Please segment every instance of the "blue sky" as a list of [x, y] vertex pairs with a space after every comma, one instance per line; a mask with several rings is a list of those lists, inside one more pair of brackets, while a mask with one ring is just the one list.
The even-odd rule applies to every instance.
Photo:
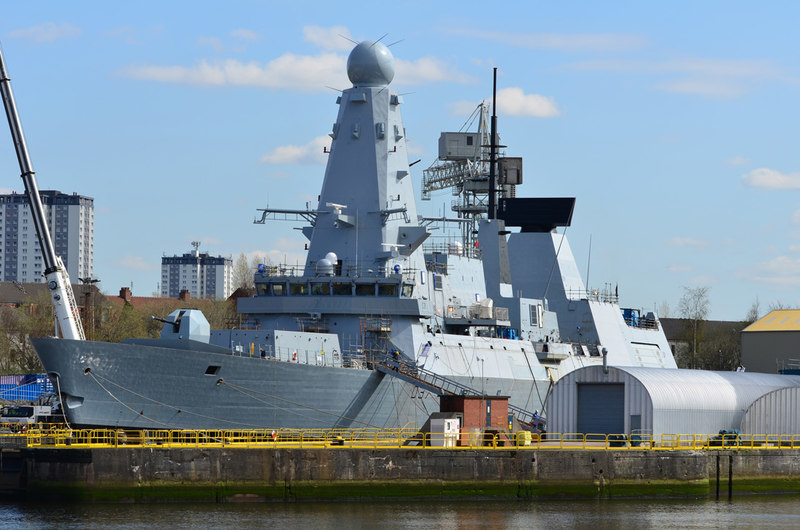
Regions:
[[[127, 3], [38, 1], [3, 4], [0, 39], [40, 188], [87, 195], [96, 199], [95, 274], [107, 294], [133, 284], [134, 294], [149, 295], [158, 288], [161, 256], [188, 252], [194, 239], [213, 255], [267, 255], [274, 261], [304, 261], [303, 236], [287, 222], [253, 225], [257, 208], [302, 208], [319, 193], [326, 159], [322, 151], [337, 113], [335, 89], [348, 88], [344, 65], [353, 40], [384, 38], [398, 62], [392, 88], [404, 94], [403, 114], [412, 158], [423, 160], [411, 169], [418, 191], [423, 169], [435, 161], [439, 131], [459, 129], [480, 100], [490, 98], [492, 66], [498, 68], [498, 123], [508, 155], [524, 157], [522, 196], [576, 196], [576, 211], [567, 234], [580, 268], [594, 287], [619, 284], [622, 305], [676, 312], [683, 287], [709, 287], [711, 318], [740, 320], [758, 299], [762, 315], [773, 305], [797, 307], [800, 290], [800, 168], [796, 145], [800, 119], [799, 2], [701, 2], [444, 2], [131, 2]], [[9, 134], [0, 136], [0, 191], [23, 190]], [[452, 200], [447, 192], [421, 204], [424, 213], [435, 214]]]

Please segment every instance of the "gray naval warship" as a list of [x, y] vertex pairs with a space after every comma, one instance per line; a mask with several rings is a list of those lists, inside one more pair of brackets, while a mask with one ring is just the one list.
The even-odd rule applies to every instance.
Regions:
[[[487, 132], [483, 110], [478, 133], [442, 133], [439, 164], [426, 170], [423, 197], [432, 190], [450, 188], [461, 194], [453, 219], [424, 218], [417, 210], [401, 113], [403, 97], [388, 87], [394, 76], [394, 57], [381, 42], [366, 41], [354, 46], [346, 68], [352, 87], [340, 93], [327, 166], [317, 207], [300, 210], [263, 209], [259, 221], [300, 221], [309, 245], [305, 266], [259, 266], [255, 276], [256, 295], [238, 300], [238, 311], [246, 323], [238, 329], [212, 330], [199, 310], [179, 310], [166, 317], [159, 339], [128, 339], [119, 344], [40, 337], [31, 340], [62, 401], [66, 417], [73, 426], [108, 426], [132, 428], [332, 428], [421, 426], [439, 407], [439, 397], [446, 394], [508, 396], [510, 408], [522, 422], [530, 422], [543, 407], [552, 383], [573, 369], [594, 364], [675, 368], [675, 362], [656, 315], [620, 307], [614, 290], [586, 290], [566, 238], [556, 230], [571, 223], [574, 198], [530, 199], [513, 197], [522, 161], [497, 156], [496, 116], [492, 117], [492, 132]], [[441, 239], [447, 225], [461, 238]]]

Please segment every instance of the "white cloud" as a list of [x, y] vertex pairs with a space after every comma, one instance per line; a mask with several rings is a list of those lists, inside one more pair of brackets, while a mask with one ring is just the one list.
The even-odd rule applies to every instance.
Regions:
[[460, 101], [456, 101], [449, 104], [450, 111], [452, 115], [459, 116], [470, 116], [476, 109], [479, 104], [473, 101], [461, 100]]
[[76, 37], [82, 34], [81, 28], [69, 23], [60, 23], [48, 22], [27, 28], [10, 31], [10, 37], [26, 40], [30, 40], [39, 43], [47, 43], [52, 42], [66, 38]]
[[13, 190], [9, 188], [4, 188], [0, 187], [0, 194], [6, 195], [7, 194], [11, 194]]
[[566, 69], [588, 71], [618, 72], [644, 74], [674, 73], [689, 74], [716, 77], [739, 78], [752, 78], [779, 77], [783, 71], [768, 61], [693, 59], [679, 59], [664, 61], [627, 60], [601, 60], [576, 62], [565, 66]]
[[331, 53], [324, 53], [316, 56], [304, 56], [292, 54], [285, 54], [263, 65], [256, 62], [243, 63], [232, 59], [213, 63], [203, 60], [193, 67], [175, 66], [153, 66], [131, 67], [121, 72], [123, 76], [138, 79], [198, 85], [235, 86], [256, 86], [270, 88], [309, 91], [327, 90], [324, 86], [350, 86], [346, 80], [345, 59], [341, 56]]
[[552, 50], [572, 52], [577, 51], [623, 51], [637, 49], [643, 47], [647, 41], [642, 36], [609, 33], [597, 34], [568, 34], [546, 33], [532, 33], [526, 34], [502, 32], [482, 31], [471, 29], [450, 30], [451, 34], [468, 36], [474, 38], [494, 41], [504, 44], [523, 48]]
[[261, 37], [260, 34], [254, 31], [245, 29], [237, 29], [230, 32], [231, 37], [241, 40], [250, 41], [255, 41], [260, 40]]
[[800, 172], [785, 174], [766, 168], [758, 168], [743, 175], [742, 180], [745, 185], [750, 187], [775, 190], [784, 189], [800, 189]]
[[[271, 242], [271, 247], [268, 251], [262, 249], [250, 251], [244, 253], [249, 263], [253, 263], [256, 259], [259, 262], [269, 261], [273, 265], [304, 266], [306, 258], [303, 240], [287, 238], [277, 238]], [[234, 262], [238, 257], [238, 255], [233, 256]]]
[[732, 98], [751, 91], [753, 87], [770, 79], [779, 79], [784, 77], [784, 72], [769, 61], [747, 60], [690, 59], [663, 61], [619, 60], [605, 60], [577, 62], [564, 67], [573, 70], [629, 73], [645, 75], [673, 75], [684, 76], [680, 79], [668, 80], [657, 83], [654, 87], [665, 91], [722, 98]]
[[800, 258], [792, 258], [785, 256], [779, 256], [757, 266], [757, 272], [752, 275], [752, 279], [758, 282], [763, 283], [787, 286], [800, 286]]
[[668, 92], [706, 96], [717, 98], [735, 98], [744, 94], [748, 91], [745, 87], [738, 84], [732, 83], [729, 79], [709, 78], [704, 79], [687, 79], [661, 83], [655, 85], [655, 88]]
[[427, 56], [413, 61], [409, 61], [395, 58], [395, 75], [394, 79], [398, 84], [407, 85], [425, 84], [433, 82], [439, 82], [443, 81], [468, 84], [476, 82], [474, 78], [457, 70], [436, 57]]
[[112, 28], [103, 32], [104, 35], [115, 39], [121, 39], [125, 42], [132, 45], [139, 45], [160, 38], [165, 34], [166, 28], [162, 25], [156, 25], [145, 28], [141, 28], [129, 25]]
[[725, 161], [725, 165], [734, 166], [749, 165], [751, 162], [751, 160], [745, 157], [741, 156], [734, 156]]
[[281, 146], [276, 148], [271, 152], [262, 157], [260, 161], [271, 164], [326, 164], [328, 155], [323, 151], [324, 147], [330, 149], [331, 139], [328, 135], [317, 137], [310, 142], [301, 146], [291, 145]]
[[[498, 109], [499, 114], [512, 116], [551, 117], [560, 116], [561, 112], [552, 98], [535, 94], [525, 94], [522, 88], [510, 87], [498, 91], [497, 95]], [[461, 116], [468, 116], [476, 110], [478, 103], [471, 101], [461, 100], [450, 104], [451, 114]]]
[[207, 46], [211, 48], [217, 52], [221, 52], [223, 49], [223, 44], [220, 38], [214, 37], [202, 37], [198, 39], [198, 44], [201, 46]]
[[349, 29], [343, 26], [336, 26], [325, 28], [318, 26], [304, 26], [303, 31], [304, 39], [307, 41], [317, 45], [324, 50], [333, 51], [350, 51], [354, 46], [354, 40], [351, 35]]
[[708, 241], [695, 239], [690, 237], [674, 237], [667, 241], [668, 246], [684, 248], [691, 248], [704, 249], [708, 247], [710, 243]]
[[550, 98], [536, 94], [525, 94], [521, 88], [515, 87], [511, 87], [497, 91], [497, 101], [498, 113], [505, 115], [520, 116], [543, 117], [552, 117], [560, 115], [560, 111], [552, 98]]
[[127, 255], [119, 259], [113, 261], [113, 265], [122, 269], [135, 270], [141, 270], [145, 271], [156, 270], [160, 268], [160, 264], [156, 264], [146, 260], [140, 256]]

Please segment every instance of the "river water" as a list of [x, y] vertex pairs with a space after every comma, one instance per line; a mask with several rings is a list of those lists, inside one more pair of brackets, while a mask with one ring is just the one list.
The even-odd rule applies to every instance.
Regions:
[[478, 528], [615, 528], [714, 528], [800, 528], [800, 496], [756, 496], [722, 500], [602, 500], [580, 501], [465, 501], [339, 502], [188, 504], [70, 504], [0, 503], [0, 528], [52, 529], [163, 528], [177, 529], [190, 528], [302, 528], [306, 530], [365, 528], [402, 528], [435, 529]]

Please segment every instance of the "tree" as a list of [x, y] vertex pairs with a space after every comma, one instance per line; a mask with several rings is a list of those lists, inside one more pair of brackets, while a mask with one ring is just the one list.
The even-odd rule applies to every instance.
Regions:
[[790, 305], [785, 303], [780, 300], [777, 300], [773, 302], [768, 306], [769, 311], [784, 310], [793, 308]]
[[757, 297], [749, 309], [745, 318], [745, 322], [752, 323], [759, 319], [760, 309], [760, 305], [758, 297]]
[[240, 253], [233, 267], [233, 290], [241, 288], [254, 288], [254, 276], [253, 272], [244, 253]]
[[678, 311], [682, 318], [686, 319], [689, 328], [690, 356], [688, 368], [697, 368], [698, 343], [702, 341], [702, 337], [706, 320], [709, 312], [709, 299], [708, 295], [710, 288], [706, 287], [689, 288], [684, 286], [684, 291], [679, 303]]

